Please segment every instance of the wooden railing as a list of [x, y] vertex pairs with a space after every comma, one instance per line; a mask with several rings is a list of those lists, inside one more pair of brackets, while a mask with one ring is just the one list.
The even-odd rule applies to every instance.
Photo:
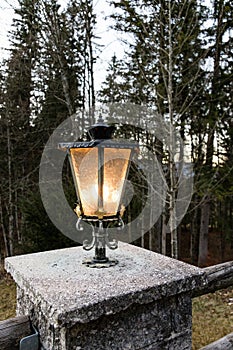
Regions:
[[31, 327], [30, 320], [28, 316], [21, 316], [13, 318], [4, 321], [0, 321], [0, 349], [3, 350], [19, 350], [19, 346], [21, 339], [31, 334], [32, 332]]
[[[20, 347], [20, 340], [25, 337], [27, 337], [34, 332], [33, 330], [28, 316], [20, 316], [0, 322], [0, 350], [18, 350], [25, 347]], [[212, 293], [218, 290], [224, 289], [228, 287], [233, 286], [233, 261], [205, 268], [204, 269], [207, 279], [207, 283], [197, 289], [194, 289], [192, 295], [193, 298], [198, 297], [205, 294]], [[204, 347], [199, 350], [233, 350], [233, 333], [232, 333]], [[37, 350], [40, 348], [35, 346], [36, 347], [32, 348]]]
[[208, 267], [203, 269], [205, 271], [207, 278], [207, 284], [198, 289], [194, 289], [193, 292], [192, 297], [196, 297], [210, 293], [212, 293], [218, 290], [224, 289], [228, 287], [233, 286], [233, 261], [229, 262], [228, 262]]
[[232, 350], [233, 348], [233, 333], [230, 334], [206, 346], [200, 349], [201, 350]]

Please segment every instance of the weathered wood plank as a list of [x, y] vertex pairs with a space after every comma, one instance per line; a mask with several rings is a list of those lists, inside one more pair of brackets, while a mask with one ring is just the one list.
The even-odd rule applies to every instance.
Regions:
[[227, 288], [228, 287], [233, 286], [233, 261], [225, 263], [224, 263], [208, 267], [203, 269], [205, 271], [207, 278], [207, 284], [202, 286], [197, 289], [193, 290], [192, 297], [197, 297], [205, 294], [212, 293], [218, 290]]
[[233, 350], [233, 333], [230, 334], [206, 346], [201, 348], [200, 350]]
[[30, 321], [28, 316], [20, 316], [14, 318], [8, 319], [4, 321], [0, 321], [0, 349], [3, 350], [18, 350], [19, 348], [19, 343], [21, 339], [31, 334], [32, 333], [30, 325]]

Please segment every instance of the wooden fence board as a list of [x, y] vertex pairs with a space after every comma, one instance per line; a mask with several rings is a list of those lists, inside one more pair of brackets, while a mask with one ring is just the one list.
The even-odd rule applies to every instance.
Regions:
[[200, 350], [233, 350], [233, 333], [232, 333], [206, 346], [201, 348]]
[[31, 334], [32, 334], [29, 317], [27, 316], [21, 316], [9, 319], [8, 319], [4, 321], [0, 321], [0, 349], [3, 350], [18, 350], [19, 348], [19, 343], [21, 339]]
[[208, 283], [205, 285], [197, 289], [193, 290], [192, 295], [192, 297], [197, 297], [205, 294], [212, 293], [218, 290], [227, 288], [228, 287], [233, 286], [233, 261], [229, 262], [228, 262], [208, 267], [203, 269], [207, 275], [207, 279]]

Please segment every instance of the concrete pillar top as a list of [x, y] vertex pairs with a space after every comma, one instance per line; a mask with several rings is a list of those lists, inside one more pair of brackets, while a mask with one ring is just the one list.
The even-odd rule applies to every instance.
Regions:
[[11, 257], [5, 260], [5, 269], [10, 273], [17, 284], [36, 304], [40, 303], [42, 309], [54, 323], [70, 327], [78, 322], [85, 323], [97, 319], [103, 315], [110, 315], [126, 309], [134, 303], [145, 304], [166, 297], [188, 292], [205, 283], [205, 276], [203, 270], [196, 267], [135, 246], [120, 242], [117, 250], [108, 252], [108, 256], [119, 260], [118, 265], [108, 268], [89, 268], [82, 264], [82, 260], [92, 256], [93, 252], [86, 252], [80, 247], [69, 248]]

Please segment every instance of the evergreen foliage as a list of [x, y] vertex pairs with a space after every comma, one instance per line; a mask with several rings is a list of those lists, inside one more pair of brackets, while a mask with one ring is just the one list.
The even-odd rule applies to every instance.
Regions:
[[0, 160], [1, 164], [1, 246], [7, 256], [26, 248], [32, 251], [50, 249], [73, 243], [61, 235], [49, 220], [42, 206], [38, 184], [40, 159], [45, 145], [49, 137], [59, 124], [78, 109], [83, 109], [89, 103], [94, 103], [93, 74], [94, 49], [92, 45], [95, 16], [90, 2], [85, 0], [75, 1], [70, 1], [65, 9], [61, 10], [60, 6], [56, 0], [46, 1], [36, 1], [20, 0], [15, 11], [14, 28], [11, 32], [11, 47], [9, 59], [2, 64], [1, 98], [1, 116], [0, 120], [2, 156]]
[[[199, 254], [199, 265], [204, 265], [207, 259], [207, 242], [209, 228], [214, 227], [212, 218], [220, 202], [228, 201], [232, 194], [232, 164], [227, 158], [233, 152], [227, 147], [231, 144], [232, 94], [232, 57], [229, 50], [232, 45], [232, 11], [228, 1], [213, 1], [210, 8], [205, 7], [202, 1], [189, 0], [184, 2], [174, 1], [130, 1], [121, 0], [111, 2], [114, 9], [115, 30], [130, 34], [124, 60], [118, 61], [116, 54], [110, 63], [107, 77], [100, 94], [103, 102], [123, 102], [128, 101], [152, 106], [164, 118], [169, 115], [172, 123], [180, 132], [182, 139], [190, 144], [190, 160], [194, 163], [195, 177], [195, 189], [190, 209], [191, 216], [187, 214], [182, 224], [191, 224], [191, 255], [193, 263], [198, 263]], [[161, 149], [162, 156], [161, 162], [173, 162], [166, 158], [165, 150]], [[172, 190], [176, 198], [175, 186]], [[226, 187], [226, 179], [230, 181]], [[167, 180], [172, 181], [170, 175]], [[231, 223], [228, 230], [232, 230]]]

